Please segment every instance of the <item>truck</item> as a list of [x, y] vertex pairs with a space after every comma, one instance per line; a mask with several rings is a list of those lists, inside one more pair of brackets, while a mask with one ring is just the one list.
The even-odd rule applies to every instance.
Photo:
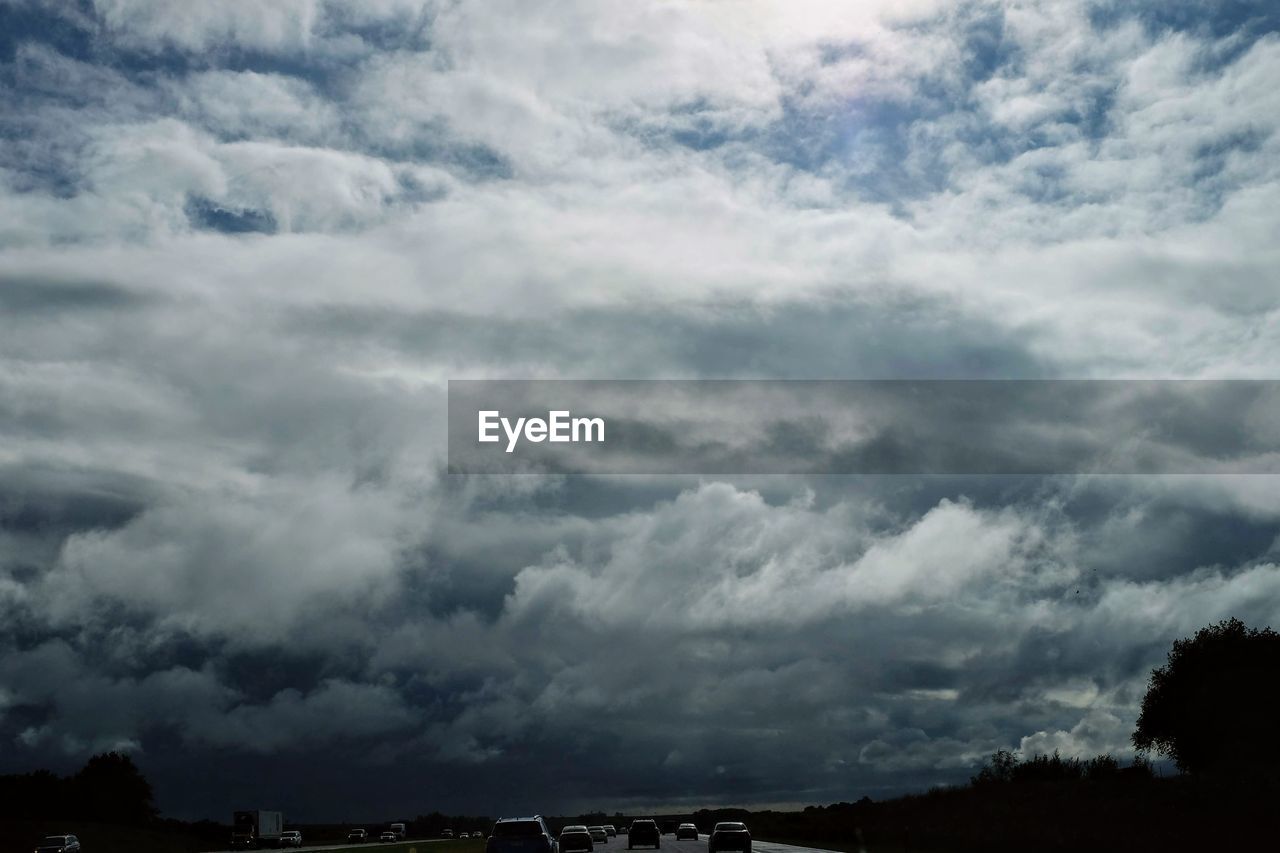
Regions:
[[265, 847], [279, 847], [283, 828], [283, 817], [280, 811], [251, 810], [233, 812], [233, 829], [231, 841], [231, 849], [259, 849]]
[[406, 839], [407, 829], [406, 824], [401, 822], [395, 822], [389, 824], [389, 830], [397, 835], [398, 840], [402, 841]]

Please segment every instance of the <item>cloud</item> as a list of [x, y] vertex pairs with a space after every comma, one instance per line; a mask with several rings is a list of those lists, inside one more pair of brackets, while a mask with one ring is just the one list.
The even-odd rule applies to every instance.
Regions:
[[177, 505], [154, 507], [119, 530], [79, 532], [66, 539], [58, 565], [44, 576], [39, 596], [52, 623], [78, 621], [101, 600], [129, 609], [157, 615], [195, 634], [213, 632], [221, 636], [282, 641], [328, 606], [388, 594], [378, 586], [391, 581], [398, 566], [395, 527], [405, 521], [404, 510], [393, 505], [384, 493], [310, 481], [295, 490], [278, 492], [279, 484], [265, 494], [239, 498], [227, 493]]
[[178, 112], [212, 133], [227, 139], [272, 139], [310, 140], [314, 143], [338, 138], [340, 115], [332, 103], [321, 97], [307, 81], [286, 74], [243, 71], [211, 70], [191, 75], [185, 79], [168, 81], [173, 96], [179, 99]]
[[388, 735], [415, 726], [417, 715], [395, 691], [385, 686], [356, 684], [328, 679], [308, 695], [292, 689], [281, 691], [264, 705], [241, 705], [220, 716], [209, 720], [207, 729], [196, 728], [191, 734], [193, 738], [217, 745], [268, 753], [318, 744], [323, 745], [336, 737], [357, 738]]
[[1092, 711], [1069, 730], [1059, 730], [1052, 732], [1039, 731], [1022, 739], [1019, 745], [1019, 752], [1026, 756], [1058, 754], [1077, 757], [1110, 754], [1118, 758], [1132, 754], [1129, 737], [1132, 732], [1133, 720], [1124, 719], [1105, 711]]
[[94, 7], [105, 27], [126, 45], [147, 49], [155, 49], [170, 45], [189, 50], [206, 50], [230, 42], [244, 47], [271, 50], [301, 50], [309, 44], [322, 5], [314, 0], [289, 0], [276, 4], [263, 4], [245, 0], [234, 0], [230, 3], [184, 7], [151, 0], [95, 0]]

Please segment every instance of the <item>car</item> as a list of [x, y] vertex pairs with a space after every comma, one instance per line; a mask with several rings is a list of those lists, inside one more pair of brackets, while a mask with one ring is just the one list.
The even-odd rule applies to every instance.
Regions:
[[496, 821], [486, 844], [486, 853], [559, 853], [559, 846], [557, 838], [553, 836], [541, 814], [528, 817], [517, 817], [503, 818]]
[[715, 824], [714, 828], [708, 839], [708, 853], [714, 853], [725, 850], [736, 850], [745, 853], [751, 853], [752, 847], [751, 835], [743, 822], [720, 822]]
[[368, 835], [367, 830], [360, 828], [349, 830], [347, 837], [347, 841], [364, 842], [368, 840]]
[[617, 836], [617, 831], [615, 825], [608, 824], [603, 826], [608, 836], [612, 838]]
[[673, 821], [665, 821], [662, 825], [662, 834], [674, 834], [677, 829], [677, 823]]
[[444, 829], [441, 833], [441, 838], [454, 838], [455, 836], [454, 830], [450, 829]]
[[560, 853], [581, 853], [581, 851], [594, 851], [594, 838], [585, 825], [571, 825], [565, 827], [561, 832], [558, 840]]
[[35, 848], [35, 853], [79, 853], [81, 847], [76, 835], [57, 835], [44, 837]]
[[660, 849], [661, 839], [658, 826], [653, 819], [637, 819], [632, 821], [628, 834], [627, 848], [632, 850], [635, 845], [651, 845], [656, 849]]
[[469, 832], [464, 831], [458, 833], [457, 836], [458, 839], [467, 839], [470, 837]]
[[608, 839], [608, 834], [604, 827], [599, 825], [586, 827], [594, 843], [597, 842], [607, 843]]
[[692, 823], [681, 823], [676, 830], [676, 840], [687, 839], [698, 840], [699, 834], [696, 825]]
[[302, 846], [302, 836], [300, 831], [296, 830], [283, 831], [278, 844], [283, 847], [287, 846], [296, 847]]
[[380, 842], [394, 842], [399, 840], [397, 833], [390, 830], [380, 832], [379, 839]]

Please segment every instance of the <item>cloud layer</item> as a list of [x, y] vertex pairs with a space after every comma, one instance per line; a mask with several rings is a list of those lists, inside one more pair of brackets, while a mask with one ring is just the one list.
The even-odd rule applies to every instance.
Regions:
[[407, 0], [174, 3], [143, 0], [0, 1], [0, 563], [0, 770], [74, 766], [95, 749], [133, 750], [171, 815], [220, 817], [252, 800], [316, 821], [400, 813], [850, 800], [961, 780], [994, 748], [1123, 753], [1146, 676], [1174, 639], [1230, 614], [1258, 624], [1280, 622], [1275, 478], [460, 478], [444, 475], [445, 378], [1272, 378], [1277, 353], [1280, 22], [1268, 3], [865, 3], [845, 11], [824, 3], [462, 3]]

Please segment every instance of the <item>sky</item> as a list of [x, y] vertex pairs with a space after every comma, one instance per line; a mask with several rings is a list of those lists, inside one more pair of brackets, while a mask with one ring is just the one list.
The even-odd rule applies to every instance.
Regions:
[[[1129, 739], [1148, 675], [1176, 639], [1226, 617], [1280, 626], [1280, 485], [1274, 476], [462, 476], [445, 473], [447, 379], [962, 379], [1275, 378], [1280, 326], [1280, 7], [1269, 1], [921, 2], [267, 0], [0, 0], [0, 772], [72, 771], [97, 751], [128, 751], [152, 782], [166, 816], [228, 820], [233, 809], [273, 807], [306, 821], [389, 819], [433, 811], [489, 814], [851, 801], [964, 782], [993, 750], [1132, 757]], [[1275, 441], [1274, 421], [1242, 427]]]

